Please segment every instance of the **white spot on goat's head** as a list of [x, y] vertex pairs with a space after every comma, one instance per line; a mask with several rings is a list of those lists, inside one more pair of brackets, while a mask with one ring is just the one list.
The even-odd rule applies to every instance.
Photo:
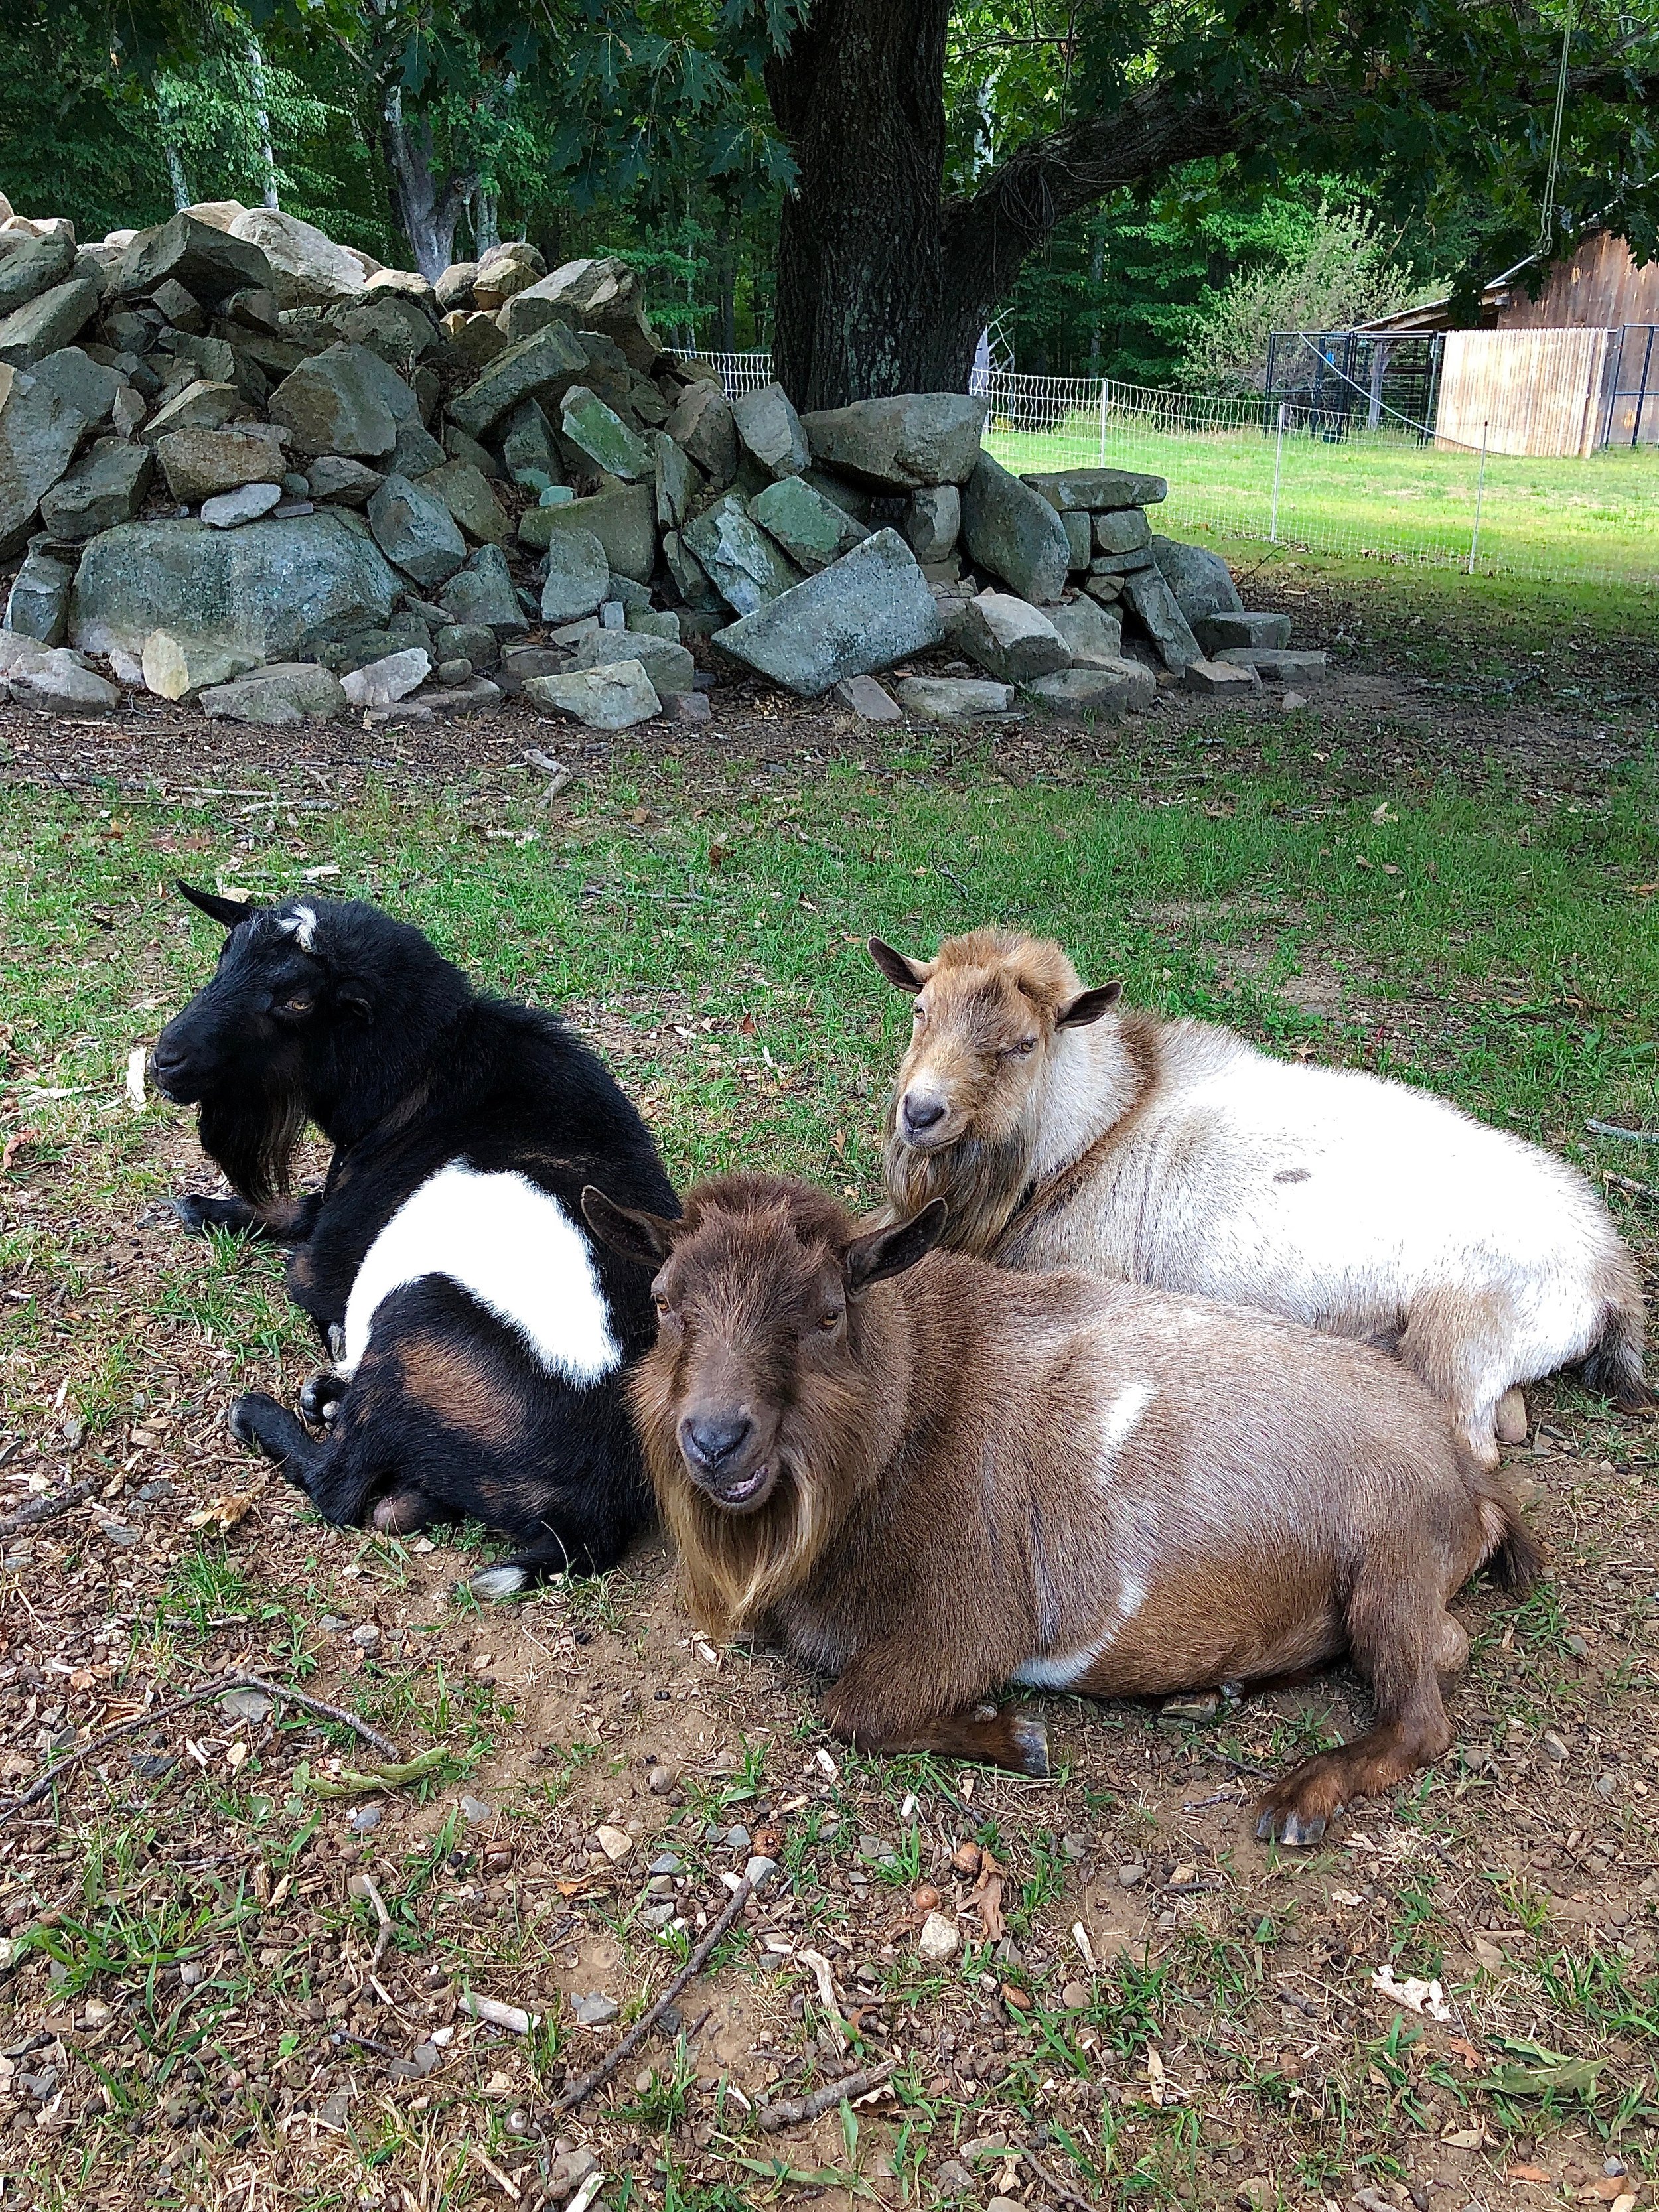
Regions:
[[299, 949], [307, 953], [314, 952], [318, 919], [314, 908], [302, 903], [296, 906], [293, 914], [278, 917], [276, 926], [280, 932], [292, 936]]

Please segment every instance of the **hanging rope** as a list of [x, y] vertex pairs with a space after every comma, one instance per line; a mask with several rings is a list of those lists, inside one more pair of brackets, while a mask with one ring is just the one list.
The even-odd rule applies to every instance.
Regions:
[[1548, 256], [1552, 242], [1560, 149], [1568, 82], [1571, 40], [1575, 23], [1576, 0], [1568, 0], [1562, 43], [1557, 91], [1545, 189], [1536, 250], [1540, 258]]

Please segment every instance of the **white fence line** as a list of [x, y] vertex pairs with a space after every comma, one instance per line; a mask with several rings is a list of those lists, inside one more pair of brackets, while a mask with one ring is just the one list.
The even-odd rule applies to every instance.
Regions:
[[[1319, 552], [1445, 568], [1586, 583], [1659, 581], [1659, 560], [1633, 550], [1647, 541], [1640, 514], [1659, 494], [1659, 453], [1648, 462], [1605, 455], [1559, 463], [1490, 456], [1484, 464], [1480, 447], [1421, 435], [1404, 417], [1367, 428], [1364, 416], [1256, 397], [1218, 398], [1101, 380], [1030, 375], [992, 369], [984, 379], [987, 450], [1016, 473], [1111, 465], [1166, 478], [1170, 493], [1158, 514], [1164, 528], [1271, 542]], [[693, 356], [714, 368], [729, 398], [758, 389], [771, 379], [769, 352]], [[1609, 507], [1625, 541], [1611, 558], [1607, 543]], [[1593, 485], [1555, 474], [1589, 469], [1605, 472]]]

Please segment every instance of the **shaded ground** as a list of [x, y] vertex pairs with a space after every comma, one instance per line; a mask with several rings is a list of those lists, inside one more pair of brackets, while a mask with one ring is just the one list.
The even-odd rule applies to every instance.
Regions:
[[[1465, 1600], [1476, 1647], [1446, 1760], [1306, 1856], [1263, 1851], [1247, 1811], [1254, 1781], [1363, 1720], [1364, 1695], [1341, 1675], [1190, 1719], [1049, 1698], [1053, 1782], [850, 1757], [816, 1729], [811, 1681], [767, 1650], [716, 1652], [690, 1634], [655, 1542], [613, 1577], [484, 1613], [453, 1595], [483, 1537], [391, 1545], [322, 1527], [221, 1425], [233, 1389], [293, 1391], [314, 1364], [268, 1252], [182, 1238], [164, 1199], [206, 1180], [186, 1119], [125, 1103], [124, 1060], [204, 973], [215, 933], [167, 903], [171, 875], [378, 891], [509, 987], [566, 1000], [660, 1127], [676, 1178], [748, 1156], [874, 1195], [872, 1129], [897, 1020], [857, 951], [862, 927], [909, 928], [919, 943], [999, 902], [1130, 974], [1132, 994], [1220, 1015], [1291, 1050], [1400, 1068], [1579, 1153], [1586, 1115], [1652, 1123], [1654, 814], [1641, 768], [1651, 714], [1419, 691], [1334, 588], [1303, 617], [1347, 664], [1310, 710], [1210, 709], [1173, 694], [1142, 720], [1068, 732], [1033, 716], [986, 734], [899, 738], [760, 694], [720, 695], [712, 732], [592, 749], [532, 717], [273, 739], [162, 714], [75, 730], [4, 720], [9, 901], [0, 1191], [0, 1510], [87, 1483], [73, 1510], [0, 1539], [0, 1798], [28, 1788], [50, 1757], [91, 1747], [54, 1795], [0, 1824], [0, 2166], [6, 2203], [349, 2207], [388, 2212], [560, 2201], [591, 2153], [612, 2208], [852, 2203], [1479, 2207], [1649, 2201], [1659, 2124], [1659, 1724], [1655, 1722], [1659, 1441], [1565, 1384], [1533, 1394], [1534, 1433], [1515, 1455], [1553, 1577], [1524, 1607]], [[294, 1704], [162, 1707], [233, 1663], [359, 1715], [438, 1764], [416, 1784], [377, 1797], [315, 1793], [368, 1748]], [[552, 2104], [665, 1984], [757, 1850], [782, 1873], [610, 2088], [562, 2120]], [[754, 2107], [892, 2061], [872, 2100], [768, 2134]], [[1639, 1147], [1593, 1156], [1650, 1270], [1659, 1239]], [[929, 1966], [915, 1942], [933, 1890], [963, 1948]], [[545, 811], [526, 744], [569, 759], [577, 783]], [[1374, 1982], [1438, 1978], [1449, 2018], [1424, 2018]], [[522, 2037], [470, 2018], [467, 1990], [540, 2015]], [[1612, 691], [1634, 646], [1614, 641], [1584, 677]], [[967, 1844], [993, 1856], [985, 1881], [958, 1872]]]

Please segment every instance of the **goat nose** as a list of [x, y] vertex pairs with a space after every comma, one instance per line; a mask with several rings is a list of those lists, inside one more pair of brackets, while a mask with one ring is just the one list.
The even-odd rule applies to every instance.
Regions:
[[679, 1425], [682, 1447], [689, 1459], [708, 1472], [715, 1472], [738, 1452], [753, 1431], [753, 1420], [742, 1414], [689, 1416]]
[[933, 1127], [944, 1118], [947, 1110], [945, 1102], [936, 1097], [907, 1093], [903, 1101], [903, 1118], [907, 1130], [912, 1133], [920, 1133]]

